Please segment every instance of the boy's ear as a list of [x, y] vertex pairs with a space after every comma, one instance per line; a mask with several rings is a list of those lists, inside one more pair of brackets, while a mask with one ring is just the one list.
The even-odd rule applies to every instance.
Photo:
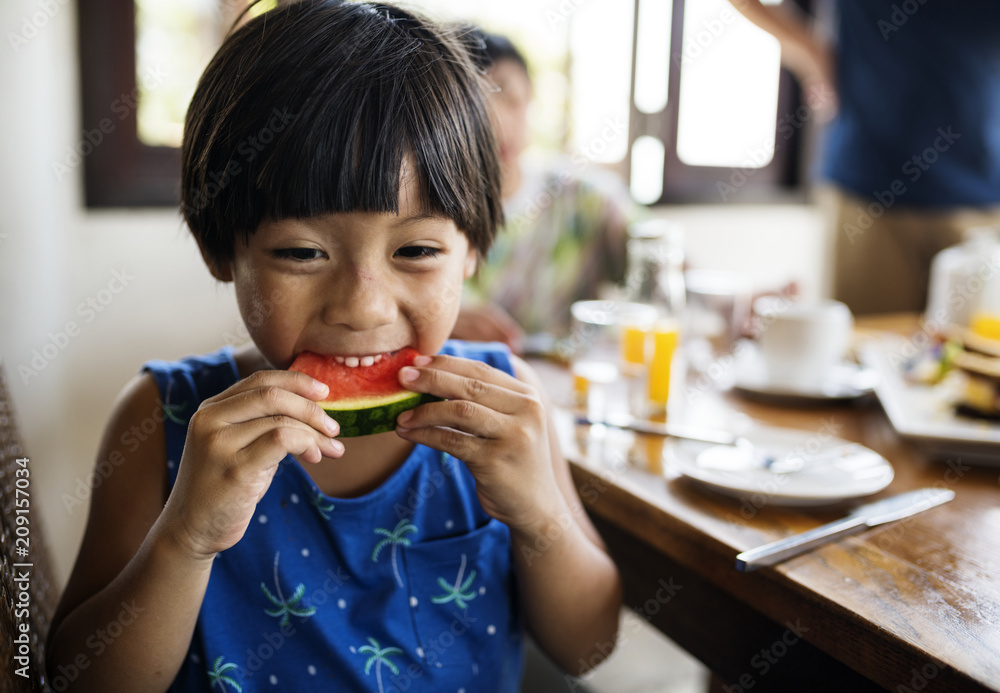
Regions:
[[468, 279], [472, 277], [476, 270], [478, 263], [478, 251], [474, 248], [470, 247], [467, 256], [464, 269], [464, 279]]
[[231, 261], [227, 260], [218, 260], [211, 256], [206, 249], [199, 238], [197, 242], [202, 257], [212, 276], [219, 281], [224, 282], [231, 282], [233, 279]]

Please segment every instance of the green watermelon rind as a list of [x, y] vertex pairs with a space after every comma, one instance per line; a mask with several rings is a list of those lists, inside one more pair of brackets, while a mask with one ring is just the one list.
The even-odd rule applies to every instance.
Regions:
[[322, 401], [318, 403], [330, 417], [337, 421], [340, 426], [340, 433], [338, 437], [357, 437], [387, 432], [395, 430], [397, 417], [403, 412], [414, 408], [426, 402], [440, 401], [440, 398], [423, 393], [402, 390], [388, 395], [342, 398], [335, 401]]

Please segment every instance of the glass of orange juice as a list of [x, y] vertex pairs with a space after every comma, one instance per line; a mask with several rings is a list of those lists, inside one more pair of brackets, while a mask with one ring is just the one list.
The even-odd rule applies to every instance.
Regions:
[[651, 328], [649, 337], [651, 344], [648, 366], [647, 385], [647, 392], [648, 404], [650, 411], [657, 414], [666, 412], [671, 386], [671, 374], [675, 355], [680, 338], [680, 326], [678, 321], [668, 318], [659, 318]]

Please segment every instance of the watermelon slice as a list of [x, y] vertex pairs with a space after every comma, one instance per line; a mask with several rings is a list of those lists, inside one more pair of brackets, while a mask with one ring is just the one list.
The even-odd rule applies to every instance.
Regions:
[[425, 402], [436, 401], [436, 397], [407, 390], [399, 386], [398, 373], [401, 368], [411, 364], [418, 353], [415, 349], [407, 347], [383, 356], [376, 363], [352, 367], [338, 361], [337, 357], [320, 355], [310, 352], [301, 352], [289, 369], [302, 372], [328, 385], [329, 399], [318, 403], [326, 412], [340, 424], [340, 437], [352, 437], [376, 434], [395, 430], [397, 415]]

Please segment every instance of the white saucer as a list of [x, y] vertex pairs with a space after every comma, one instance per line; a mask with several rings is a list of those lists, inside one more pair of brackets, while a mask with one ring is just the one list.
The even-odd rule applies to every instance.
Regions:
[[[861, 447], [856, 452], [836, 458], [832, 461], [790, 473], [777, 473], [758, 467], [742, 469], [737, 466], [730, 468], [717, 463], [721, 457], [713, 454], [718, 446], [692, 441], [673, 439], [665, 445], [664, 455], [670, 467], [681, 474], [723, 494], [741, 499], [745, 505], [757, 509], [769, 504], [776, 506], [817, 506], [831, 504], [876, 493], [890, 485], [895, 472], [887, 460], [870, 449]], [[744, 435], [758, 450], [779, 460], [792, 456], [816, 455], [848, 442], [826, 433], [759, 426]]]
[[869, 395], [874, 392], [879, 380], [879, 373], [874, 369], [847, 361], [843, 362], [830, 371], [822, 380], [811, 384], [794, 384], [774, 383], [769, 380], [764, 365], [757, 359], [750, 359], [740, 364], [733, 387], [734, 391], [752, 398], [764, 400], [805, 400], [827, 402], [852, 400]]

